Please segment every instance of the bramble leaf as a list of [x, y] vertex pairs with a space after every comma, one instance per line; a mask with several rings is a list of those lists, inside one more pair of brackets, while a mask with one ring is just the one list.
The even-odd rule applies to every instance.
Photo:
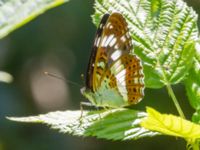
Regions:
[[185, 81], [184, 81], [187, 93], [188, 98], [191, 105], [196, 111], [193, 116], [193, 118], [192, 120], [197, 123], [200, 123], [200, 43], [196, 43], [196, 51], [194, 59], [193, 57], [194, 62], [192, 68], [191, 68], [187, 77]]
[[190, 142], [200, 138], [200, 125], [194, 123], [184, 119], [180, 117], [175, 116], [170, 114], [162, 114], [152, 108], [148, 107], [147, 108], [147, 117], [141, 120], [141, 126], [147, 129], [158, 132], [162, 133], [162, 134], [174, 136], [183, 138]]
[[198, 37], [197, 18], [197, 14], [181, 0], [173, 0], [169, 1], [165, 0], [128, 0], [124, 1], [118, 0], [95, 0], [95, 13], [92, 18], [97, 25], [99, 21], [101, 16], [106, 13], [119, 12], [124, 15], [129, 25], [131, 35], [133, 40], [134, 47], [134, 51], [143, 61], [145, 77], [145, 83], [146, 87], [153, 88], [159, 88], [167, 84], [174, 84], [178, 83], [184, 79], [188, 72], [192, 64], [195, 51], [194, 46], [196, 41]]
[[139, 112], [134, 110], [128, 109], [111, 109], [113, 110], [91, 111], [93, 112], [84, 111], [81, 119], [81, 111], [63, 111], [51, 112], [47, 114], [35, 116], [25, 117], [8, 117], [8, 119], [15, 121], [34, 123], [41, 123], [46, 124], [52, 128], [57, 129], [61, 132], [79, 136], [94, 136], [98, 138], [101, 138], [113, 140], [127, 140], [136, 139], [144, 137], [158, 135], [158, 133], [147, 130], [140, 126], [140, 120], [147, 115], [143, 112]]

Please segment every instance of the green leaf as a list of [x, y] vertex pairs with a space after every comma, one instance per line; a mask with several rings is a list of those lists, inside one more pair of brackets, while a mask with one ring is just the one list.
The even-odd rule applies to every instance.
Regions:
[[50, 128], [57, 129], [63, 133], [68, 133], [73, 135], [82, 136], [94, 136], [98, 138], [101, 138], [115, 140], [125, 140], [136, 139], [144, 137], [157, 135], [158, 133], [147, 130], [143, 128], [139, 125], [142, 118], [143, 118], [147, 115], [143, 112], [139, 112], [134, 110], [128, 109], [111, 109], [113, 110], [91, 111], [93, 112], [84, 111], [81, 119], [81, 111], [63, 111], [51, 112], [47, 114], [35, 116], [25, 117], [6, 117], [9, 119], [15, 121], [26, 122], [39, 123], [43, 123], [52, 127]]
[[194, 122], [200, 124], [200, 110], [196, 110], [196, 111], [197, 112], [193, 113], [192, 120]]
[[194, 58], [193, 59], [193, 66], [189, 72], [189, 73], [184, 83], [185, 83], [186, 91], [187, 91], [187, 95], [189, 99], [189, 101], [191, 105], [196, 111], [193, 116], [193, 121], [196, 122], [200, 123], [200, 43], [196, 43], [196, 53]]
[[63, 3], [69, 1], [67, 0], [0, 0], [0, 6], [1, 4], [0, 11], [0, 38], [2, 38], [9, 34], [9, 33], [27, 23], [39, 15], [43, 13], [47, 10], [49, 9], [57, 6], [63, 4]]
[[92, 18], [97, 25], [101, 16], [106, 13], [119, 12], [123, 14], [127, 21], [129, 26], [131, 35], [133, 40], [134, 47], [134, 51], [143, 61], [145, 77], [145, 86], [152, 88], [159, 88], [167, 84], [174, 84], [178, 83], [185, 78], [186, 75], [192, 64], [192, 59], [194, 55], [194, 45], [198, 37], [197, 18], [197, 14], [181, 0], [128, 0], [124, 1], [120, 0], [95, 0], [95, 13]]
[[183, 138], [192, 143], [194, 143], [195, 140], [200, 138], [200, 125], [196, 124], [193, 123], [180, 117], [175, 116], [170, 114], [171, 115], [165, 114], [161, 114], [152, 108], [147, 107], [147, 112], [148, 114], [146, 118], [142, 119], [141, 124], [143, 127], [150, 130], [159, 132], [166, 135], [170, 135], [172, 136], [179, 137]]

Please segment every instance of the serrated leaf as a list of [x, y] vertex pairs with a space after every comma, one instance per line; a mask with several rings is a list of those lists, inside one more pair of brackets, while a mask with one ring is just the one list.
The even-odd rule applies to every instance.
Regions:
[[185, 81], [184, 81], [187, 93], [188, 98], [191, 105], [196, 111], [193, 116], [193, 121], [200, 123], [200, 77], [199, 79], [200, 75], [200, 42], [196, 43], [196, 53], [194, 58], [193, 59], [194, 62], [192, 67]]
[[68, 133], [73, 135], [82, 136], [94, 136], [98, 138], [101, 138], [115, 140], [125, 140], [136, 139], [144, 137], [157, 135], [158, 133], [147, 130], [140, 126], [140, 120], [146, 116], [144, 112], [139, 112], [134, 110], [128, 109], [114, 109], [110, 110], [94, 111], [90, 112], [84, 111], [83, 116], [80, 120], [81, 111], [63, 111], [51, 112], [47, 114], [35, 116], [25, 117], [8, 117], [8, 119], [15, 121], [23, 122], [36, 123], [42, 123], [51, 126], [51, 128], [56, 129], [63, 133]]
[[160, 132], [160, 133], [172, 136], [180, 137], [185, 139], [189, 141], [194, 141], [199, 138], [200, 138], [200, 125], [194, 124], [194, 123], [176, 116], [169, 114], [162, 114], [152, 108], [148, 107], [147, 108], [147, 113], [148, 113], [146, 118], [142, 119], [141, 124], [144, 128], [154, 131]]
[[123, 14], [127, 21], [129, 25], [130, 30], [134, 45], [134, 52], [143, 60], [145, 77], [145, 86], [152, 88], [159, 88], [166, 84], [176, 84], [186, 77], [185, 76], [190, 68], [192, 64], [192, 59], [194, 55], [194, 45], [196, 40], [198, 36], [197, 21], [197, 14], [181, 0], [170, 0], [172, 1], [164, 0], [128, 0], [124, 1], [118, 0], [95, 0], [95, 13], [93, 17], [94, 22], [98, 24], [100, 17], [103, 13], [119, 12]]
[[27, 23], [39, 15], [43, 13], [47, 10], [51, 8], [55, 7], [64, 3], [68, 1], [69, 0], [5, 0], [0, 0], [0, 38], [2, 38], [9, 34], [12, 31], [18, 28]]

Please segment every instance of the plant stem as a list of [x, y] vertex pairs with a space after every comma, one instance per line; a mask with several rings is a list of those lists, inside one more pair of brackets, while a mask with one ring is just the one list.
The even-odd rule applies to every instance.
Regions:
[[[169, 94], [173, 101], [180, 116], [184, 119], [185, 119], [185, 117], [183, 112], [180, 106], [176, 97], [170, 84], [166, 84], [167, 89]], [[193, 150], [200, 150], [199, 143], [200, 142], [195, 141], [190, 143]]]
[[178, 102], [178, 100], [177, 100], [172, 88], [170, 84], [166, 84], [167, 89], [169, 94], [173, 101], [180, 116], [185, 119], [184, 113], [183, 112]]

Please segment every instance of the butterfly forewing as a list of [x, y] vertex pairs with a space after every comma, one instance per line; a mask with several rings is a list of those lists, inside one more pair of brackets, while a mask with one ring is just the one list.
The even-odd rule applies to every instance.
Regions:
[[104, 16], [99, 26], [95, 40], [94, 44], [94, 48], [96, 49], [95, 59], [90, 67], [93, 71], [92, 75], [92, 79], [90, 79], [90, 84], [93, 91], [96, 91], [99, 86], [100, 86], [103, 79], [102, 77], [105, 72], [109, 69], [111, 64], [122, 55], [126, 53], [129, 53], [131, 48], [132, 48], [131, 39], [128, 33], [127, 23], [126, 22], [122, 15], [118, 13], [114, 13], [109, 16], [108, 14], [104, 15]]
[[98, 29], [96, 33], [96, 38], [95, 36], [94, 44], [92, 49], [92, 53], [91, 54], [90, 59], [87, 70], [86, 79], [86, 88], [91, 89], [93, 91], [94, 91], [93, 88], [94, 90], [93, 81], [94, 81], [93, 77], [96, 77], [92, 74], [94, 74], [95, 62], [96, 58], [97, 59], [96, 55], [97, 57], [97, 52], [99, 49], [99, 43], [101, 39], [103, 31], [103, 28], [106, 23], [109, 16], [110, 16], [109, 14], [105, 14], [102, 19], [99, 25]]
[[134, 104], [140, 101], [143, 97], [144, 84], [143, 80], [144, 76], [142, 70], [142, 66], [139, 58], [135, 55], [130, 54], [133, 47], [131, 39], [128, 30], [127, 24], [125, 20], [121, 14], [117, 13], [113, 13], [110, 15], [106, 14], [102, 19], [96, 34], [94, 45], [88, 68], [86, 84], [86, 88], [90, 90], [95, 93], [95, 91], [99, 95], [103, 95], [101, 101], [104, 101], [105, 96], [108, 92], [105, 91], [108, 90], [114, 91], [109, 95], [119, 96], [124, 102], [124, 104], [116, 104], [119, 105], [125, 105]]

